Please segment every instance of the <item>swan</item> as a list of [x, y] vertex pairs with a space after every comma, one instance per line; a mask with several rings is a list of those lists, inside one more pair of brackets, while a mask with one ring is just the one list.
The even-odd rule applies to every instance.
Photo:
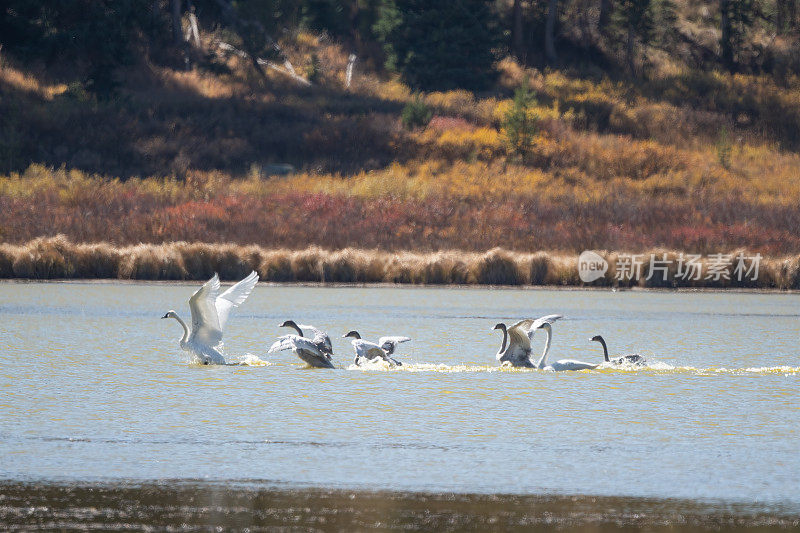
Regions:
[[[285, 350], [290, 350], [302, 360], [312, 367], [319, 368], [335, 368], [332, 361], [333, 350], [330, 338], [327, 333], [311, 325], [299, 325], [290, 319], [279, 325], [279, 327], [290, 327], [296, 331], [297, 335], [286, 335], [281, 337], [269, 348], [269, 353]], [[312, 332], [314, 336], [310, 339], [304, 336], [304, 329]]]
[[333, 350], [331, 340], [327, 333], [311, 325], [296, 324], [293, 320], [287, 320], [278, 326], [281, 327], [288, 327], [292, 328], [297, 332], [299, 336], [307, 338], [303, 330], [309, 331], [314, 335], [311, 338], [313, 343], [318, 346], [320, 351], [331, 356], [333, 355]]
[[391, 366], [402, 366], [402, 363], [390, 356], [394, 353], [398, 344], [413, 340], [409, 337], [401, 336], [386, 336], [379, 338], [378, 343], [363, 340], [357, 331], [353, 330], [342, 336], [345, 338], [353, 338], [352, 342], [355, 352], [354, 364], [360, 366], [366, 363], [381, 359], [387, 362]]
[[602, 345], [604, 353], [604, 361], [614, 365], [630, 364], [637, 365], [643, 365], [646, 363], [646, 359], [640, 355], [636, 354], [629, 354], [609, 359], [606, 343], [601, 335], [596, 335], [590, 340], [598, 342]]
[[168, 311], [161, 319], [174, 318], [183, 327], [184, 333], [179, 342], [181, 348], [194, 354], [200, 358], [203, 364], [225, 364], [225, 359], [220, 351], [222, 343], [223, 332], [232, 308], [237, 307], [244, 302], [258, 282], [258, 274], [254, 270], [248, 276], [220, 294], [220, 282], [217, 273], [190, 297], [189, 304], [192, 320], [191, 331], [174, 310]]
[[[552, 329], [551, 324], [563, 317], [559, 315], [548, 315], [535, 319], [526, 319], [518, 322], [509, 327], [502, 323], [498, 323], [493, 329], [501, 329], [504, 335], [502, 346], [495, 357], [504, 365], [557, 371], [593, 369], [600, 365], [565, 359], [559, 360], [548, 365], [547, 358], [552, 339]], [[531, 359], [531, 341], [537, 329], [544, 329], [547, 336], [544, 349], [538, 362], [534, 363]]]

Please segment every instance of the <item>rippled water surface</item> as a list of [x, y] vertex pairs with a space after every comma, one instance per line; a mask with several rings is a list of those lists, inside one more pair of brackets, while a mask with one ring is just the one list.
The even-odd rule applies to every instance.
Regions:
[[[229, 321], [225, 347], [229, 360], [249, 362], [239, 366], [197, 366], [178, 348], [179, 324], [159, 318], [170, 308], [189, 319], [187, 300], [197, 286], [160, 284], [1, 284], [0, 296], [0, 478], [15, 481], [104, 482], [164, 479], [230, 480], [269, 486], [379, 489], [461, 493], [578, 494], [712, 499], [800, 510], [800, 389], [800, 294], [615, 292], [410, 288], [259, 287]], [[552, 357], [600, 361], [603, 351], [588, 338], [603, 333], [612, 353], [638, 351], [651, 361], [651, 368], [558, 373], [499, 369], [494, 357], [501, 339], [493, 324], [552, 313], [567, 317], [555, 325]], [[309, 370], [289, 353], [266, 354], [270, 342], [287, 331], [276, 326], [287, 317], [329, 330], [340, 370]], [[384, 334], [410, 335], [415, 340], [402, 346], [399, 357], [406, 364], [401, 370], [351, 370], [352, 348], [342, 334], [356, 328], [369, 340]]]

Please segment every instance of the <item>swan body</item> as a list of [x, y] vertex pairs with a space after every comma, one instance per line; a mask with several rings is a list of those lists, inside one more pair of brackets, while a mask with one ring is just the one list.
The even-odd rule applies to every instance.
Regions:
[[[293, 320], [287, 320], [278, 327], [290, 327], [296, 331], [298, 335], [286, 335], [281, 337], [269, 348], [269, 353], [285, 350], [289, 350], [310, 366], [316, 368], [335, 368], [332, 361], [333, 350], [330, 338], [327, 333], [311, 325], [296, 324]], [[313, 337], [309, 338], [304, 335], [304, 330], [312, 333]]]
[[390, 356], [395, 352], [398, 344], [412, 340], [411, 338], [403, 336], [386, 336], [382, 337], [375, 343], [361, 339], [360, 335], [357, 331], [353, 330], [344, 335], [343, 338], [353, 338], [352, 343], [355, 353], [354, 365], [359, 366], [380, 360], [387, 362], [391, 366], [402, 366], [402, 363]]
[[310, 366], [316, 368], [335, 368], [328, 354], [320, 350], [319, 346], [310, 339], [296, 335], [286, 335], [279, 338], [269, 349], [269, 353], [285, 350], [290, 350], [299, 358]]
[[598, 335], [592, 337], [591, 341], [599, 342], [602, 346], [604, 351], [604, 362], [614, 365], [621, 365], [625, 364], [632, 365], [643, 365], [647, 362], [645, 358], [638, 354], [629, 354], [612, 358], [609, 358], [607, 346], [602, 336]]
[[194, 354], [199, 358], [203, 364], [225, 364], [225, 359], [221, 352], [223, 332], [232, 309], [242, 304], [252, 291], [258, 281], [258, 274], [254, 271], [248, 276], [220, 294], [220, 283], [217, 273], [190, 297], [189, 304], [192, 320], [191, 330], [187, 325], [177, 314], [174, 310], [170, 310], [161, 319], [173, 318], [182, 326], [184, 333], [179, 342], [180, 348]]
[[598, 364], [589, 363], [571, 359], [561, 359], [547, 365], [547, 358], [552, 336], [552, 329], [549, 323], [541, 325], [545, 331], [547, 336], [546, 345], [542, 355], [536, 367], [543, 370], [556, 371], [568, 371], [589, 370], [597, 368]]

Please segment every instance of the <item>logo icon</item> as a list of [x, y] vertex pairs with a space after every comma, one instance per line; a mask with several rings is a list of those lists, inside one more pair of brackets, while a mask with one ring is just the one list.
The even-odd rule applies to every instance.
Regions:
[[578, 258], [578, 269], [580, 279], [585, 283], [590, 283], [598, 279], [602, 278], [607, 271], [609, 266], [606, 260], [594, 251], [583, 251]]

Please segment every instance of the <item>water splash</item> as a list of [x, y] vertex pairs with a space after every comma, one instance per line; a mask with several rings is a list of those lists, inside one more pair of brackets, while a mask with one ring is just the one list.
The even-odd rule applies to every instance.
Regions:
[[578, 373], [583, 374], [600, 373], [604, 374], [627, 373], [635, 373], [655, 375], [666, 374], [725, 375], [778, 375], [793, 376], [800, 375], [800, 367], [784, 366], [766, 367], [730, 368], [721, 367], [701, 368], [689, 366], [675, 366], [662, 362], [650, 362], [643, 365], [628, 364], [616, 365], [604, 364], [593, 370], [586, 370], [562, 372], [555, 372], [551, 370], [503, 366], [462, 364], [450, 365], [442, 363], [407, 363], [398, 367], [393, 367], [382, 361], [362, 366], [350, 365], [346, 370], [398, 372], [470, 373], [483, 372], [491, 373], [498, 372], [506, 373], [573, 374]]
[[251, 366], [255, 367], [262, 366], [270, 366], [273, 364], [270, 362], [262, 359], [256, 355], [249, 352], [242, 356], [238, 362], [239, 365], [244, 366]]

